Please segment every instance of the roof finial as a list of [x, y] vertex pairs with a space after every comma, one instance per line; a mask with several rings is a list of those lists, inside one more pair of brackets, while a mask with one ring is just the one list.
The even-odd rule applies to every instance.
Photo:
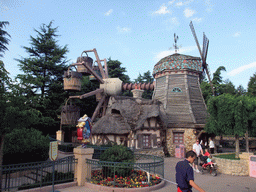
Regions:
[[176, 51], [180, 48], [177, 46], [178, 35], [177, 37], [175, 32], [174, 34], [174, 44], [173, 44], [175, 51], [176, 54], [178, 52]]

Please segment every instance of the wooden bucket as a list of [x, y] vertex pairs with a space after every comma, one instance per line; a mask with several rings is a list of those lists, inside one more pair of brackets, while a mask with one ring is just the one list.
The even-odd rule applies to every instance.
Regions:
[[80, 108], [77, 106], [70, 104], [69, 106], [66, 102], [66, 105], [62, 107], [61, 114], [61, 124], [64, 125], [76, 125], [78, 120], [80, 117]]
[[[77, 58], [77, 63], [85, 62], [86, 63], [92, 68], [93, 60], [93, 59], [87, 56], [88, 57], [82, 56]], [[91, 74], [88, 70], [84, 65], [77, 65], [77, 71], [83, 74], [83, 75], [88, 76]]]
[[78, 72], [74, 71], [72, 71], [69, 69], [68, 71], [64, 72], [64, 90], [71, 91], [81, 91], [81, 84], [82, 84], [81, 82], [82, 74]]

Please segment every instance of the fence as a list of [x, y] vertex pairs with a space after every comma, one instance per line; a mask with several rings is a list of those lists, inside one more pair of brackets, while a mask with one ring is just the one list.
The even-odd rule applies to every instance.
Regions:
[[29, 163], [19, 164], [6, 165], [2, 166], [2, 171], [3, 175], [2, 182], [2, 191], [17, 190], [27, 189], [31, 188], [40, 187], [52, 184], [53, 164], [54, 163], [54, 169], [55, 177], [54, 182], [55, 184], [74, 181], [74, 173], [75, 165], [77, 161], [73, 156], [69, 156], [58, 160], [54, 162], [48, 161], [42, 162]]
[[[133, 163], [115, 162], [111, 162], [101, 161], [94, 159], [86, 159], [87, 167], [87, 181], [93, 183], [101, 185], [101, 184], [109, 186], [128, 187], [133, 187], [133, 185], [137, 185], [138, 183], [141, 185], [150, 185], [157, 184], [153, 182], [160, 182], [158, 178], [157, 180], [153, 175], [158, 175], [164, 179], [164, 159], [161, 157], [151, 155], [139, 154], [134, 154], [135, 158], [135, 162]], [[149, 175], [145, 172], [149, 172], [151, 175]], [[148, 181], [152, 181], [149, 183]]]

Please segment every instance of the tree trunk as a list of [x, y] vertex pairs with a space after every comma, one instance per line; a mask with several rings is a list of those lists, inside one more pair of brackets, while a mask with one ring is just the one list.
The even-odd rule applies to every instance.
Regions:
[[2, 191], [2, 169], [3, 157], [3, 153], [4, 139], [5, 135], [3, 134], [0, 138], [0, 191]]
[[239, 145], [239, 137], [236, 133], [235, 138], [235, 146], [236, 150], [235, 154], [235, 158], [239, 158], [239, 154], [240, 150]]
[[246, 152], [249, 152], [249, 143], [248, 130], [247, 130], [245, 134], [246, 148]]

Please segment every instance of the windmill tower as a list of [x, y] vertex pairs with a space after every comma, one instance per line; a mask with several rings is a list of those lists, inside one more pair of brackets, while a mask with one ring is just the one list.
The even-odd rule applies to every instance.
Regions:
[[200, 87], [200, 78], [203, 72], [202, 60], [200, 57], [196, 57], [176, 53], [163, 58], [154, 66], [153, 73], [156, 83], [153, 98], [162, 102], [164, 106], [164, 109], [168, 117], [168, 122], [166, 135], [168, 151], [173, 154], [177, 145], [184, 144], [187, 150], [191, 150], [194, 143], [199, 132], [203, 130], [206, 122], [207, 112], [206, 107]]

